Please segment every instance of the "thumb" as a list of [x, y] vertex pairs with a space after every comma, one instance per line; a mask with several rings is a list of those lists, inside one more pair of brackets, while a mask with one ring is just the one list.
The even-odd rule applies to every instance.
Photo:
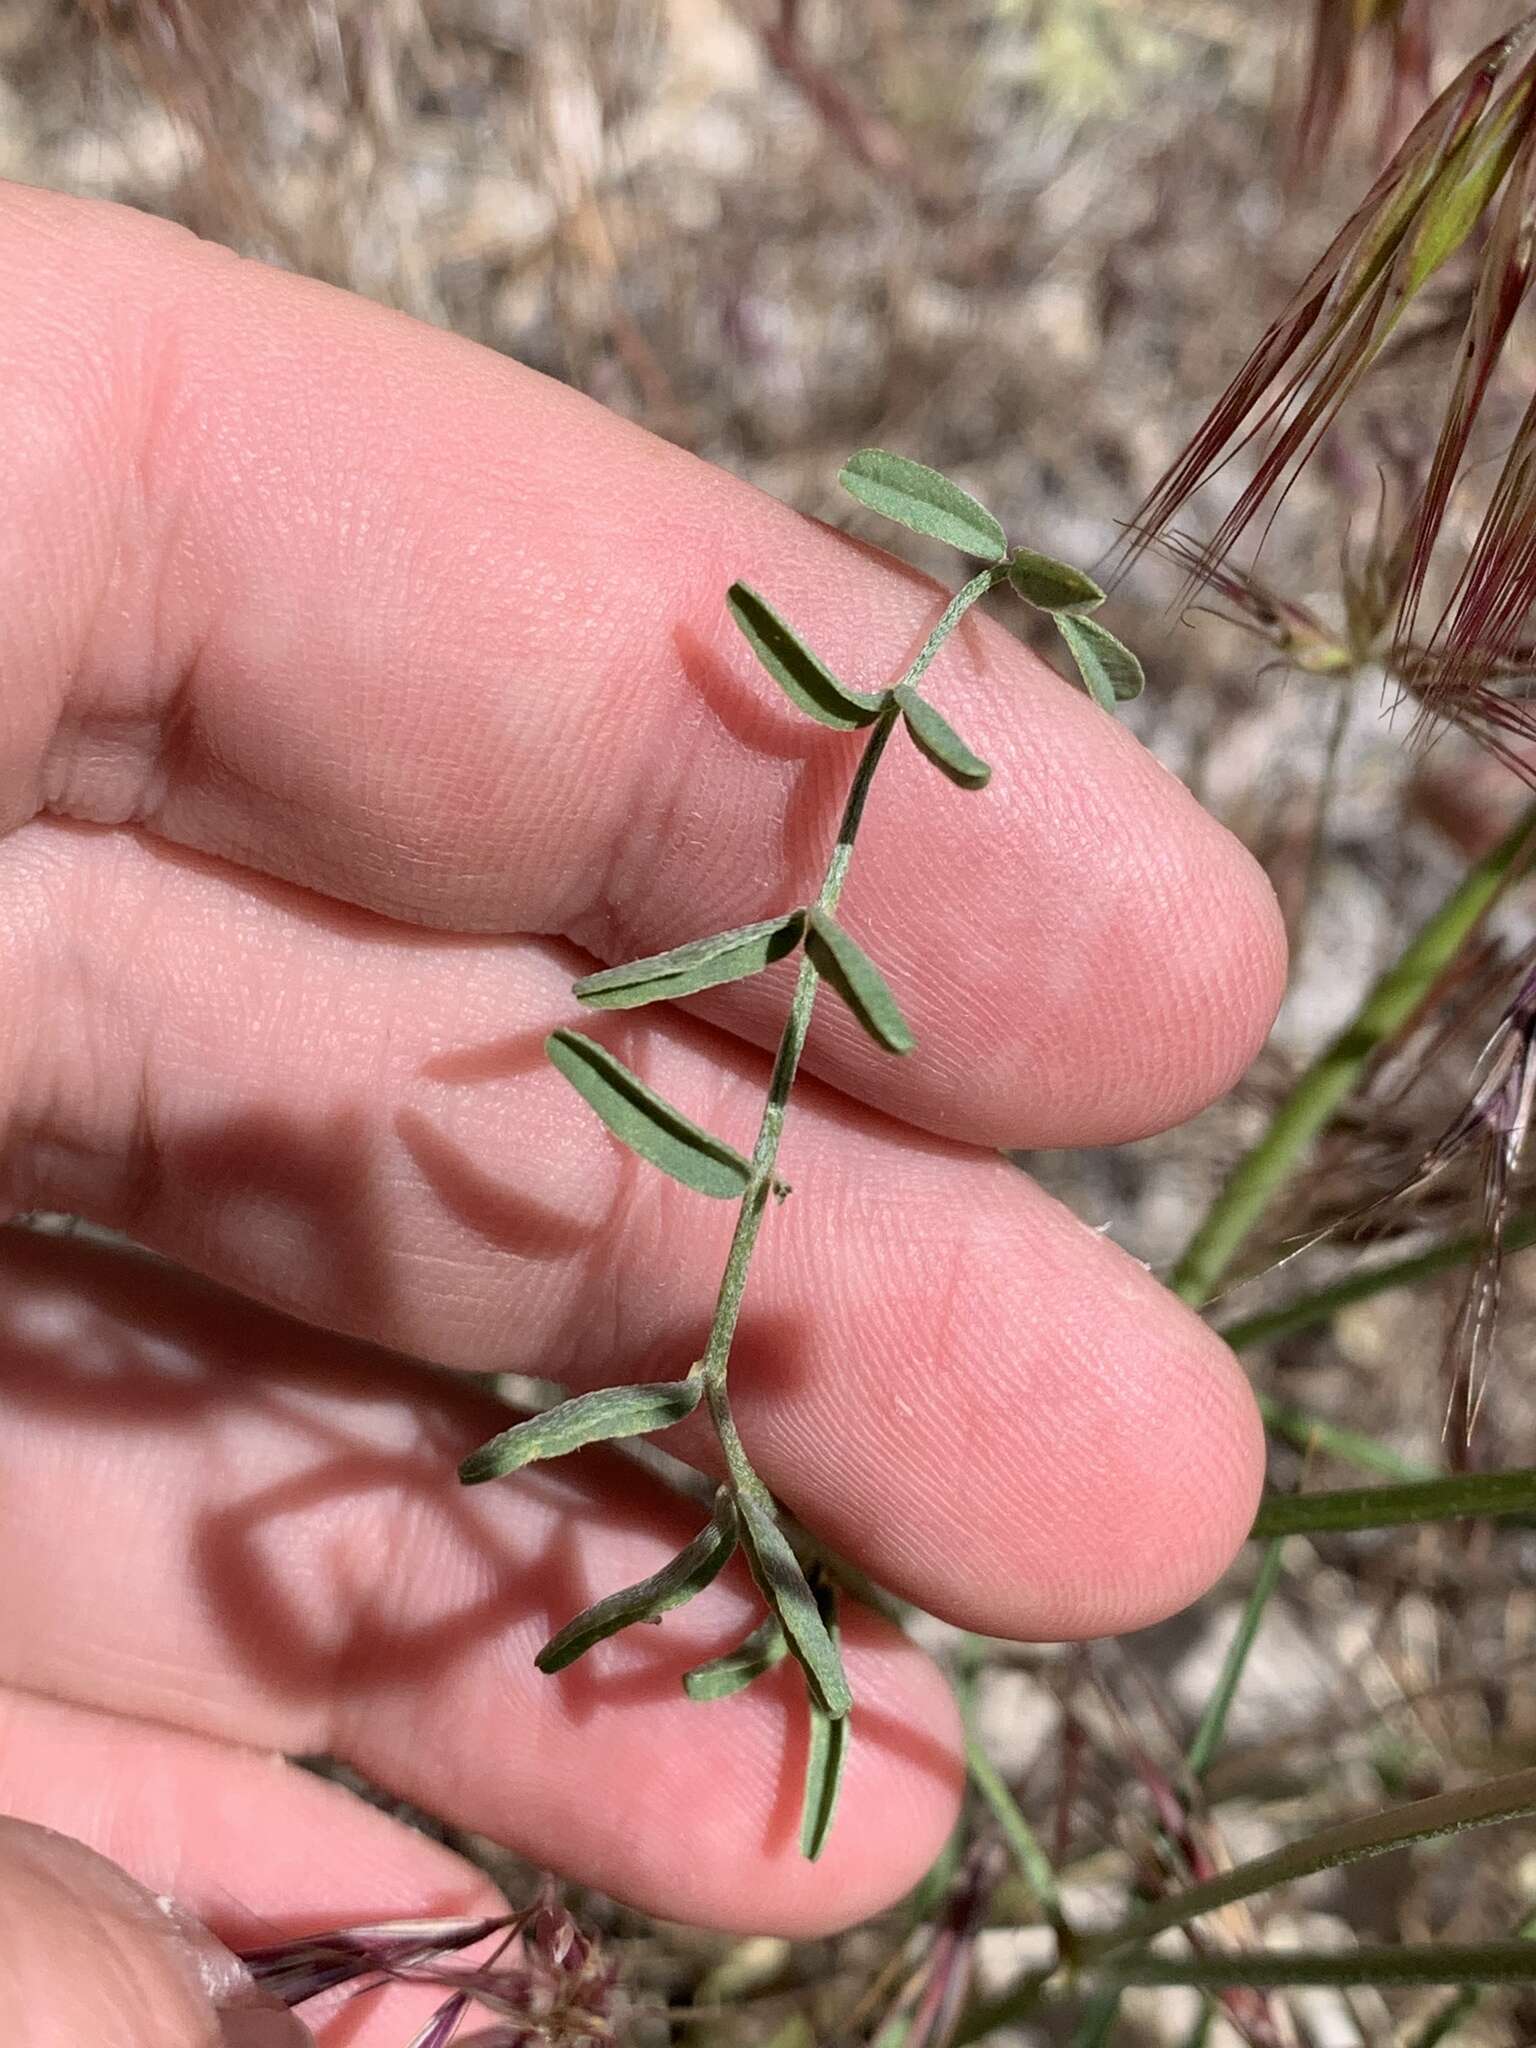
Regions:
[[292, 2014], [260, 1992], [238, 1959], [203, 1927], [168, 1902], [156, 1898], [115, 1865], [71, 1838], [16, 1820], [0, 1818], [0, 2034], [25, 2048], [190, 2048], [313, 2048], [310, 2033]]

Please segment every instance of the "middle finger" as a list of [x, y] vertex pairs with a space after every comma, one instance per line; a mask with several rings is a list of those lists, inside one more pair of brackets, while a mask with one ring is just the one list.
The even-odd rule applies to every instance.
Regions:
[[[13, 1016], [47, 1023], [12, 1043], [8, 1074], [14, 1201], [92, 1214], [241, 1290], [326, 1326], [464, 1369], [525, 1371], [580, 1386], [681, 1375], [701, 1350], [734, 1211], [671, 1183], [621, 1150], [543, 1059], [546, 1032], [581, 1019], [567, 987], [581, 959], [553, 943], [428, 936], [127, 835], [37, 823], [0, 848], [12, 930], [41, 935], [12, 962]], [[796, 1094], [780, 1164], [795, 1192], [766, 1219], [732, 1371], [741, 1428], [766, 1480], [817, 1532], [922, 1606], [990, 1632], [1051, 1637], [1136, 1627], [1185, 1602], [1220, 1570], [1246, 1531], [1257, 1486], [1261, 1438], [1246, 1387], [1224, 1347], [1127, 1257], [994, 1157], [924, 1138], [810, 1082]], [[749, 1151], [767, 1076], [760, 1054], [664, 1010], [585, 1022], [688, 1115]]]

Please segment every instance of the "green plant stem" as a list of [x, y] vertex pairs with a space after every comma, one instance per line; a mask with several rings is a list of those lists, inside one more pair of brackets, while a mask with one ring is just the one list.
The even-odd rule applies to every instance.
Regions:
[[[1080, 1938], [1075, 1959], [1085, 1965], [1144, 1944], [1160, 1933], [1284, 1883], [1436, 1837], [1515, 1818], [1536, 1809], [1536, 1771], [1535, 1767], [1323, 1828], [1265, 1856], [1253, 1859], [1143, 1907], [1114, 1929]], [[1463, 1981], [1451, 1975], [1438, 1982]]]
[[1278, 1583], [1282, 1546], [1278, 1540], [1271, 1540], [1261, 1561], [1257, 1578], [1245, 1606], [1237, 1629], [1187, 1754], [1188, 1769], [1197, 1780], [1204, 1777], [1220, 1746], [1230, 1708], [1270, 1597]]
[[[1227, 1720], [1265, 1611], [1278, 1582], [1282, 1552], [1281, 1542], [1272, 1540], [1266, 1550], [1233, 1639], [1186, 1756], [1188, 1769], [1197, 1782], [1203, 1779], [1219, 1749], [1225, 1731]], [[1085, 2045], [1108, 2038], [1119, 2007], [1119, 1991], [1112, 1988], [1098, 1995], [1079, 2035]], [[1089, 2023], [1099, 2011], [1105, 2015], [1101, 2032], [1088, 2032]], [[1202, 2024], [1209, 2026], [1209, 2007], [1202, 2016]]]
[[1436, 1477], [1435, 1468], [1407, 1459], [1374, 1438], [1341, 1427], [1306, 1410], [1295, 1408], [1260, 1393], [1256, 1400], [1267, 1429], [1306, 1454], [1320, 1451], [1343, 1461], [1400, 1481]]
[[967, 1760], [970, 1778], [998, 1822], [1022, 1878], [1034, 1895], [1043, 1917], [1058, 1930], [1063, 1926], [1062, 1904], [1058, 1884], [1048, 1856], [1002, 1777], [973, 1735], [967, 1734]]
[[1293, 972], [1308, 942], [1319, 885], [1328, 850], [1329, 830], [1344, 742], [1356, 700], [1359, 676], [1357, 668], [1351, 666], [1337, 679], [1334, 710], [1330, 720], [1311, 825], [1299, 905], [1291, 938], [1291, 955]]
[[[1420, 1253], [1348, 1275], [1336, 1282], [1269, 1310], [1218, 1327], [1218, 1333], [1236, 1351], [1322, 1324], [1342, 1309], [1391, 1289], [1410, 1286], [1477, 1259], [1487, 1246], [1481, 1233], [1466, 1233], [1431, 1246]], [[1436, 1477], [1433, 1468], [1400, 1455], [1377, 1440], [1261, 1394], [1258, 1401], [1268, 1430], [1307, 1454], [1315, 1450], [1394, 1479], [1411, 1480]], [[1507, 1255], [1536, 1244], [1536, 1210], [1518, 1211], [1504, 1228], [1504, 1248]]]
[[948, 638], [974, 603], [1007, 580], [1007, 564], [996, 564], [978, 573], [952, 597], [921, 649], [902, 678], [901, 684], [914, 689]]
[[1069, 2048], [1103, 2048], [1109, 2042], [1118, 2017], [1119, 1993], [1117, 1989], [1097, 1992], [1090, 2000], [1077, 2027], [1071, 2036]]
[[[1170, 1290], [1193, 1307], [1207, 1302], [1225, 1278], [1251, 1233], [1363, 1074], [1371, 1056], [1408, 1022], [1519, 868], [1536, 828], [1535, 803], [1491, 852], [1471, 870], [1368, 994], [1355, 1016], [1305, 1070], [1257, 1143], [1234, 1169], [1199, 1225], [1169, 1279]], [[1314, 1444], [1370, 1468], [1409, 1478], [1416, 1469], [1364, 1437], [1270, 1402], [1264, 1403], [1266, 1424], [1305, 1446]], [[956, 2041], [971, 2041], [1032, 2011], [1040, 1993], [1029, 1977], [969, 2015]], [[1345, 1301], [1329, 1289], [1329, 1299], [1314, 1311], [1297, 1303], [1295, 1322], [1253, 1317], [1222, 1332], [1230, 1344], [1249, 1344], [1325, 1318]], [[1164, 1927], [1183, 1919], [1178, 1901], [1161, 1901], [1146, 1910]], [[1112, 1942], [1146, 1938], [1143, 1915], [1135, 1917]], [[1113, 2013], [1113, 1992], [1106, 1992], [1106, 2011]], [[1254, 1533], [1266, 1533], [1262, 1512]], [[1363, 1285], [1355, 1300], [1377, 1289]], [[1197, 1982], [1189, 1976], [1157, 1981]], [[1281, 1880], [1272, 1875], [1253, 1888]]]
[[[753, 1250], [773, 1185], [777, 1157], [790, 1095], [809, 1029], [820, 977], [809, 957], [803, 954], [788, 1015], [776, 1053], [767, 1096], [751, 1160], [751, 1179], [742, 1200], [701, 1365], [707, 1384], [722, 1376], [735, 1332]], [[873, 724], [852, 781], [830, 860], [817, 899], [817, 906], [830, 914], [839, 902], [872, 780], [899, 716], [895, 704], [887, 704]]]
[[[1480, 2001], [1481, 1987], [1464, 1984], [1425, 2024], [1422, 2029], [1413, 2035], [1405, 2048], [1437, 2048], [1470, 2013]], [[1519, 1923], [1516, 1930], [1517, 1938], [1528, 1940], [1536, 1934], [1536, 1912], [1531, 1912]]]
[[[775, 1182], [775, 1168], [789, 1100], [809, 1030], [820, 977], [808, 954], [802, 956], [790, 1008], [777, 1049], [759, 1129], [750, 1162], [751, 1176], [741, 1200], [704, 1352], [694, 1371], [702, 1376], [712, 1416], [733, 1485], [742, 1490], [763, 1492], [739, 1437], [731, 1411], [727, 1387], [729, 1361], [753, 1253]], [[840, 900], [873, 778], [901, 714], [892, 693], [872, 723], [852, 781], [815, 907], [831, 915]], [[1006, 568], [996, 567], [981, 572], [954, 595], [900, 681], [914, 686], [972, 605], [1006, 576]]]
[[1223, 1279], [1256, 1225], [1299, 1165], [1304, 1154], [1354, 1088], [1370, 1058], [1411, 1019], [1518, 868], [1536, 827], [1536, 805], [1532, 805], [1494, 850], [1477, 863], [1370, 992], [1352, 1020], [1309, 1066], [1276, 1112], [1263, 1136], [1232, 1173], [1184, 1252], [1168, 1282], [1173, 1293], [1194, 1306], [1207, 1302]]
[[1251, 1534], [1271, 1540], [1297, 1533], [1354, 1532], [1470, 1517], [1528, 1515], [1536, 1511], [1536, 1470], [1512, 1470], [1493, 1473], [1462, 1474], [1399, 1485], [1277, 1496], [1262, 1502]]
[[[1002, 2026], [1015, 2027], [1038, 2012], [1051, 1995], [1057, 1972], [1053, 1969], [1032, 1969], [1022, 1974], [1007, 1991], [992, 1999], [974, 2004], [962, 2017], [952, 2036], [951, 2048], [968, 2048], [968, 2044], [984, 2039]], [[1118, 2002], [1118, 1992], [1112, 1997]]]
[[[1362, 1271], [1355, 1271], [1336, 1282], [1276, 1307], [1217, 1327], [1224, 1341], [1236, 1351], [1323, 1324], [1345, 1307], [1398, 1287], [1406, 1287], [1474, 1261], [1486, 1247], [1486, 1239], [1481, 1233], [1466, 1233], [1430, 1246], [1422, 1252]], [[1505, 1227], [1503, 1243], [1507, 1255], [1536, 1244], [1536, 1210], [1524, 1209], [1514, 1213]]]
[[1382, 1986], [1536, 1983], [1536, 1942], [1506, 1940], [1479, 1944], [1445, 1944], [1364, 1946], [1343, 1950], [1280, 1950], [1176, 1956], [1147, 1954], [1116, 1961], [1106, 1969], [1120, 1986], [1194, 1986], [1208, 1989], [1375, 1985]]
[[1216, 2009], [1208, 1997], [1202, 2001], [1201, 2009], [1184, 2040], [1183, 2048], [1207, 2048], [1212, 2026], [1216, 2015]]

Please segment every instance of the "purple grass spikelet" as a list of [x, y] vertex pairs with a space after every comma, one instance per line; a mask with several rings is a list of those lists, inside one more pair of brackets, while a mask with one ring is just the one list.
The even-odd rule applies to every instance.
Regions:
[[[514, 1914], [381, 1923], [311, 1935], [244, 1952], [242, 1959], [259, 1984], [291, 2008], [345, 1985], [362, 1994], [394, 1982], [438, 1986], [448, 1995], [409, 2048], [445, 2048], [477, 2007], [497, 2023], [490, 2032], [464, 2038], [480, 2043], [544, 2044], [544, 2048], [577, 2048], [610, 2041], [617, 1968], [547, 1887], [534, 1904]], [[479, 1964], [454, 1961], [460, 1952], [497, 1933], [503, 1937], [491, 1957]]]
[[1450, 1386], [1445, 1435], [1454, 1450], [1464, 1456], [1486, 1390], [1502, 1287], [1504, 1240], [1512, 1192], [1525, 1156], [1536, 1099], [1536, 967], [1531, 965], [1478, 1060], [1472, 1093], [1460, 1112], [1422, 1157], [1412, 1176], [1386, 1199], [1412, 1194], [1427, 1185], [1454, 1161], [1472, 1151], [1481, 1155], [1480, 1215], [1483, 1246], [1459, 1306], [1447, 1352]]

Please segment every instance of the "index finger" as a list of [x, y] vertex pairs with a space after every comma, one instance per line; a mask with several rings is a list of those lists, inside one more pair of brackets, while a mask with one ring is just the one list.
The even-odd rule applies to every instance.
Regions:
[[[15, 826], [38, 811], [127, 824], [418, 924], [564, 935], [606, 962], [647, 953], [805, 901], [818, 878], [858, 740], [811, 726], [777, 699], [729, 624], [722, 593], [736, 576], [755, 582], [856, 688], [891, 681], [936, 614], [933, 587], [525, 369], [327, 288], [244, 263], [136, 214], [12, 188], [0, 202], [0, 445], [9, 504], [28, 508], [0, 542], [0, 709], [8, 734], [0, 822]], [[1274, 905], [1258, 868], [1124, 732], [995, 626], [979, 620], [955, 638], [934, 688], [996, 773], [984, 796], [957, 794], [906, 748], [882, 772], [845, 904], [848, 922], [888, 972], [920, 1041], [898, 1069], [828, 1003], [809, 1056], [826, 1079], [931, 1128], [984, 1143], [1104, 1142], [1176, 1121], [1230, 1084], [1255, 1050], [1279, 996], [1282, 948]], [[718, 1019], [764, 1042], [778, 1028], [779, 992], [749, 985], [706, 999]]]

